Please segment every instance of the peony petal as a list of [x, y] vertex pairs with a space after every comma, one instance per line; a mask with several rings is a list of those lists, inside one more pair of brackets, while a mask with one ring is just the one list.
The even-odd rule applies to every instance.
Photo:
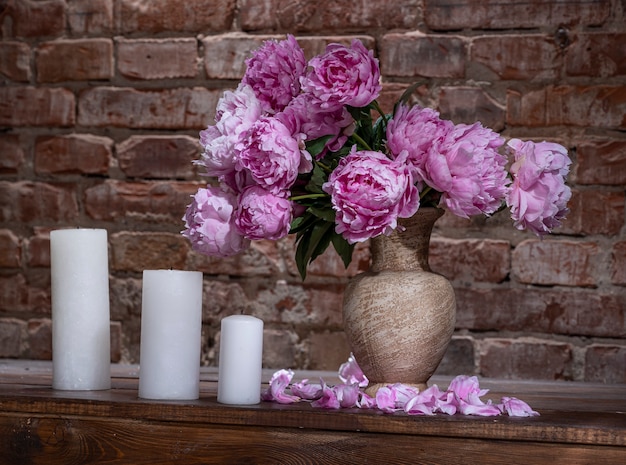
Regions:
[[525, 402], [521, 400], [514, 397], [503, 397], [501, 400], [501, 404], [498, 406], [503, 413], [507, 413], [509, 416], [518, 417], [539, 416], [539, 413], [535, 411]]
[[369, 384], [369, 380], [367, 378], [363, 373], [356, 360], [353, 354], [350, 354], [348, 361], [342, 364], [339, 369], [338, 376], [341, 381], [345, 384], [352, 384], [357, 383], [361, 387], [365, 387]]
[[262, 393], [262, 400], [273, 401], [285, 404], [297, 402], [301, 399], [296, 396], [285, 394], [285, 391], [294, 375], [292, 370], [281, 369], [274, 373], [271, 379], [269, 388]]

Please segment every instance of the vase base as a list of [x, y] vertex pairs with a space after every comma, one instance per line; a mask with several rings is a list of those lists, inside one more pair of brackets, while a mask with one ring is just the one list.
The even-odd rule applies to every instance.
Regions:
[[[377, 391], [381, 388], [389, 386], [395, 383], [372, 383], [365, 388], [365, 393], [371, 397], [375, 398]], [[405, 386], [409, 386], [416, 389], [420, 392], [428, 388], [427, 383], [401, 383]]]

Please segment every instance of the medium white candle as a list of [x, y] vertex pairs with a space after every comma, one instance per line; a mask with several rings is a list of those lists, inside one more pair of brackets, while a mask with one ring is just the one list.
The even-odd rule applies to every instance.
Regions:
[[199, 398], [199, 381], [201, 346], [202, 310], [202, 292], [203, 272], [171, 270], [144, 270], [143, 277], [140, 354], [139, 397], [150, 399], [191, 400]]
[[111, 385], [110, 362], [110, 316], [107, 231], [102, 229], [66, 229], [51, 231], [50, 237], [53, 367], [53, 388], [63, 390], [96, 390], [109, 389]]
[[226, 404], [234, 404], [247, 405], [260, 403], [262, 364], [263, 336], [263, 320], [247, 315], [235, 315], [224, 318], [221, 322], [220, 349], [219, 355], [218, 402]]

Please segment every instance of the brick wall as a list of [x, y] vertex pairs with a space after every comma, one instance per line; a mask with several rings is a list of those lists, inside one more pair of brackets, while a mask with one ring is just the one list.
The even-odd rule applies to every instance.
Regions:
[[106, 228], [109, 232], [113, 361], [138, 362], [142, 270], [161, 267], [204, 271], [204, 363], [215, 364], [220, 318], [244, 311], [265, 320], [265, 366], [335, 370], [349, 353], [341, 327], [341, 294], [348, 277], [368, 267], [368, 245], [359, 246], [355, 261], [346, 272], [332, 252], [320, 258], [301, 283], [293, 259], [293, 239], [255, 244], [247, 253], [224, 260], [195, 255], [180, 234], [185, 206], [202, 181], [190, 162], [199, 155], [197, 133], [212, 121], [217, 98], [240, 80], [247, 53], [268, 38], [293, 33], [310, 56], [323, 50], [327, 42], [359, 37], [379, 55], [384, 81], [383, 103], [388, 106], [414, 80], [425, 78], [421, 99], [458, 123], [479, 120], [508, 137], [555, 140], [568, 147], [574, 161], [569, 181], [574, 191], [569, 217], [560, 231], [543, 241], [514, 229], [506, 216], [466, 221], [446, 215], [439, 222], [432, 242], [431, 267], [453, 280], [459, 303], [457, 331], [439, 373], [626, 383], [626, 228], [624, 224], [626, 173], [626, 5], [623, 0], [570, 1], [420, 0], [369, 1], [351, 0], [285, 2], [278, 0], [7, 0], [0, 3], [0, 279], [0, 357], [51, 358], [49, 230], [75, 226]]

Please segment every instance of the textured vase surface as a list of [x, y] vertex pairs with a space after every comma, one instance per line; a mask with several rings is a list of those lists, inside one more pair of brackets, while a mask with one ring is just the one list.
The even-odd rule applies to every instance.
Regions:
[[344, 329], [356, 360], [370, 382], [366, 392], [372, 396], [381, 387], [389, 384], [400, 383], [411, 385], [423, 390], [444, 356], [455, 326], [456, 304], [454, 291], [450, 283], [445, 277], [431, 272], [428, 262], [428, 253], [431, 233], [435, 221], [443, 214], [443, 210], [432, 208], [420, 208], [414, 217], [399, 220], [400, 225], [406, 229], [400, 233], [399, 228], [389, 236], [379, 236], [371, 240], [372, 263], [370, 270], [351, 279], [344, 293], [343, 313]]

